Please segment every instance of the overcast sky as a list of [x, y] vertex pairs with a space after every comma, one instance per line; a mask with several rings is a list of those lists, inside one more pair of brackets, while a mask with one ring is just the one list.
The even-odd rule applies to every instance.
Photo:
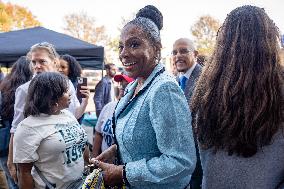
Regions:
[[29, 9], [46, 28], [63, 33], [63, 19], [64, 15], [76, 12], [85, 12], [90, 16], [94, 17], [99, 25], [105, 25], [108, 34], [114, 36], [119, 35], [117, 28], [121, 22], [121, 17], [129, 17], [138, 10], [148, 4], [152, 4], [159, 8], [164, 17], [164, 27], [162, 33], [162, 42], [164, 47], [170, 48], [175, 39], [182, 37], [191, 37], [190, 32], [190, 28], [197, 20], [201, 15], [210, 15], [222, 22], [230, 11], [239, 6], [248, 4], [255, 5], [265, 8], [266, 11], [283, 33], [284, 31], [284, 0], [199, 0], [120, 0], [9, 0], [11, 1], [3, 0], [2, 1], [20, 5]]

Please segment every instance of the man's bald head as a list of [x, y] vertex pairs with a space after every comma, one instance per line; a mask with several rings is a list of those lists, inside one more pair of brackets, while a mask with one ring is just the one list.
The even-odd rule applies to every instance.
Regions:
[[177, 44], [186, 44], [189, 48], [189, 50], [196, 51], [196, 48], [193, 41], [187, 38], [180, 38], [176, 40], [173, 45], [174, 46]]
[[178, 72], [180, 72], [184, 73], [191, 68], [194, 64], [196, 60], [196, 58], [197, 52], [194, 44], [193, 41], [187, 38], [181, 38], [177, 40], [176, 40], [173, 45], [172, 56], [173, 63], [175, 64]]

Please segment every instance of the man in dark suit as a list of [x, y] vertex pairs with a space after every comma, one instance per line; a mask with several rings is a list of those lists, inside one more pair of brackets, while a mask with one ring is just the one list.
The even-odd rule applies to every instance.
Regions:
[[115, 100], [115, 95], [113, 83], [113, 77], [115, 76], [117, 68], [115, 65], [116, 64], [106, 64], [105, 67], [106, 72], [106, 76], [102, 78], [102, 80], [96, 85], [94, 97], [94, 101], [96, 109], [96, 114], [98, 118], [99, 116], [101, 111], [106, 104], [110, 102]]
[[[174, 44], [173, 45], [172, 56], [172, 60], [174, 64], [174, 65], [179, 73], [177, 80], [178, 81], [181, 88], [183, 90], [187, 100], [190, 105], [190, 101], [192, 94], [193, 94], [196, 83], [201, 72], [201, 66], [197, 63], [196, 58], [198, 53], [195, 48], [194, 43], [190, 40], [186, 38], [181, 38], [177, 40], [176, 40]], [[196, 137], [195, 136], [195, 141], [197, 160], [195, 171], [193, 172], [190, 183], [190, 188], [193, 189], [199, 189], [201, 188], [202, 180], [202, 169], [201, 165]]]

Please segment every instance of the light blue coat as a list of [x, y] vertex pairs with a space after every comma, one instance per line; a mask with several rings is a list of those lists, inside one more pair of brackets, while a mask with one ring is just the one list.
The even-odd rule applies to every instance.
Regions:
[[[158, 76], [147, 90], [138, 98], [129, 104], [129, 105], [116, 121], [116, 127], [115, 131], [119, 148], [119, 154], [123, 163], [127, 163], [126, 168], [126, 176], [132, 188], [137, 189], [184, 189], [189, 183], [193, 171], [195, 167], [196, 159], [194, 143], [191, 124], [191, 115], [184, 95], [174, 78], [164, 71], [163, 73]], [[130, 100], [137, 84], [137, 80], [129, 85], [124, 96], [119, 102], [115, 112], [116, 117], [123, 108]], [[156, 73], [164, 67], [159, 63], [141, 88], [143, 88], [149, 83]]]

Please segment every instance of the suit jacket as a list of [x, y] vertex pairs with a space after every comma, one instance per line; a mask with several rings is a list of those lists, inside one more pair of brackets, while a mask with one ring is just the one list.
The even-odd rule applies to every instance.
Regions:
[[202, 70], [202, 67], [198, 64], [196, 64], [196, 65], [190, 76], [191, 77], [187, 80], [185, 89], [184, 93], [188, 102], [190, 102], [190, 100], [194, 91], [196, 84], [197, 81]]
[[[189, 79], [187, 80], [185, 89], [184, 93], [186, 98], [188, 102], [189, 105], [190, 103], [190, 101], [196, 85], [196, 83], [198, 79], [200, 74], [201, 74], [202, 68], [199, 64], [196, 64], [196, 65], [191, 74]], [[202, 184], [202, 169], [200, 159], [199, 151], [197, 143], [197, 139], [198, 138], [194, 137], [195, 142], [196, 156], [197, 158], [196, 167], [192, 175], [191, 180], [192, 178], [191, 182], [193, 182], [193, 180], [195, 180], [194, 184], [200, 185], [197, 187], [195, 185], [191, 185], [191, 188], [196, 189], [194, 188], [200, 188], [202, 187], [198, 187]], [[196, 115], [192, 115], [194, 119], [194, 117]], [[176, 79], [179, 81], [179, 78]], [[190, 183], [192, 184], [194, 183]]]
[[99, 116], [101, 111], [105, 105], [111, 101], [111, 93], [110, 95], [111, 87], [111, 80], [106, 76], [104, 77], [103, 77], [101, 81], [96, 85], [94, 97], [93, 99], [95, 104], [96, 110], [96, 114], [98, 118]]

